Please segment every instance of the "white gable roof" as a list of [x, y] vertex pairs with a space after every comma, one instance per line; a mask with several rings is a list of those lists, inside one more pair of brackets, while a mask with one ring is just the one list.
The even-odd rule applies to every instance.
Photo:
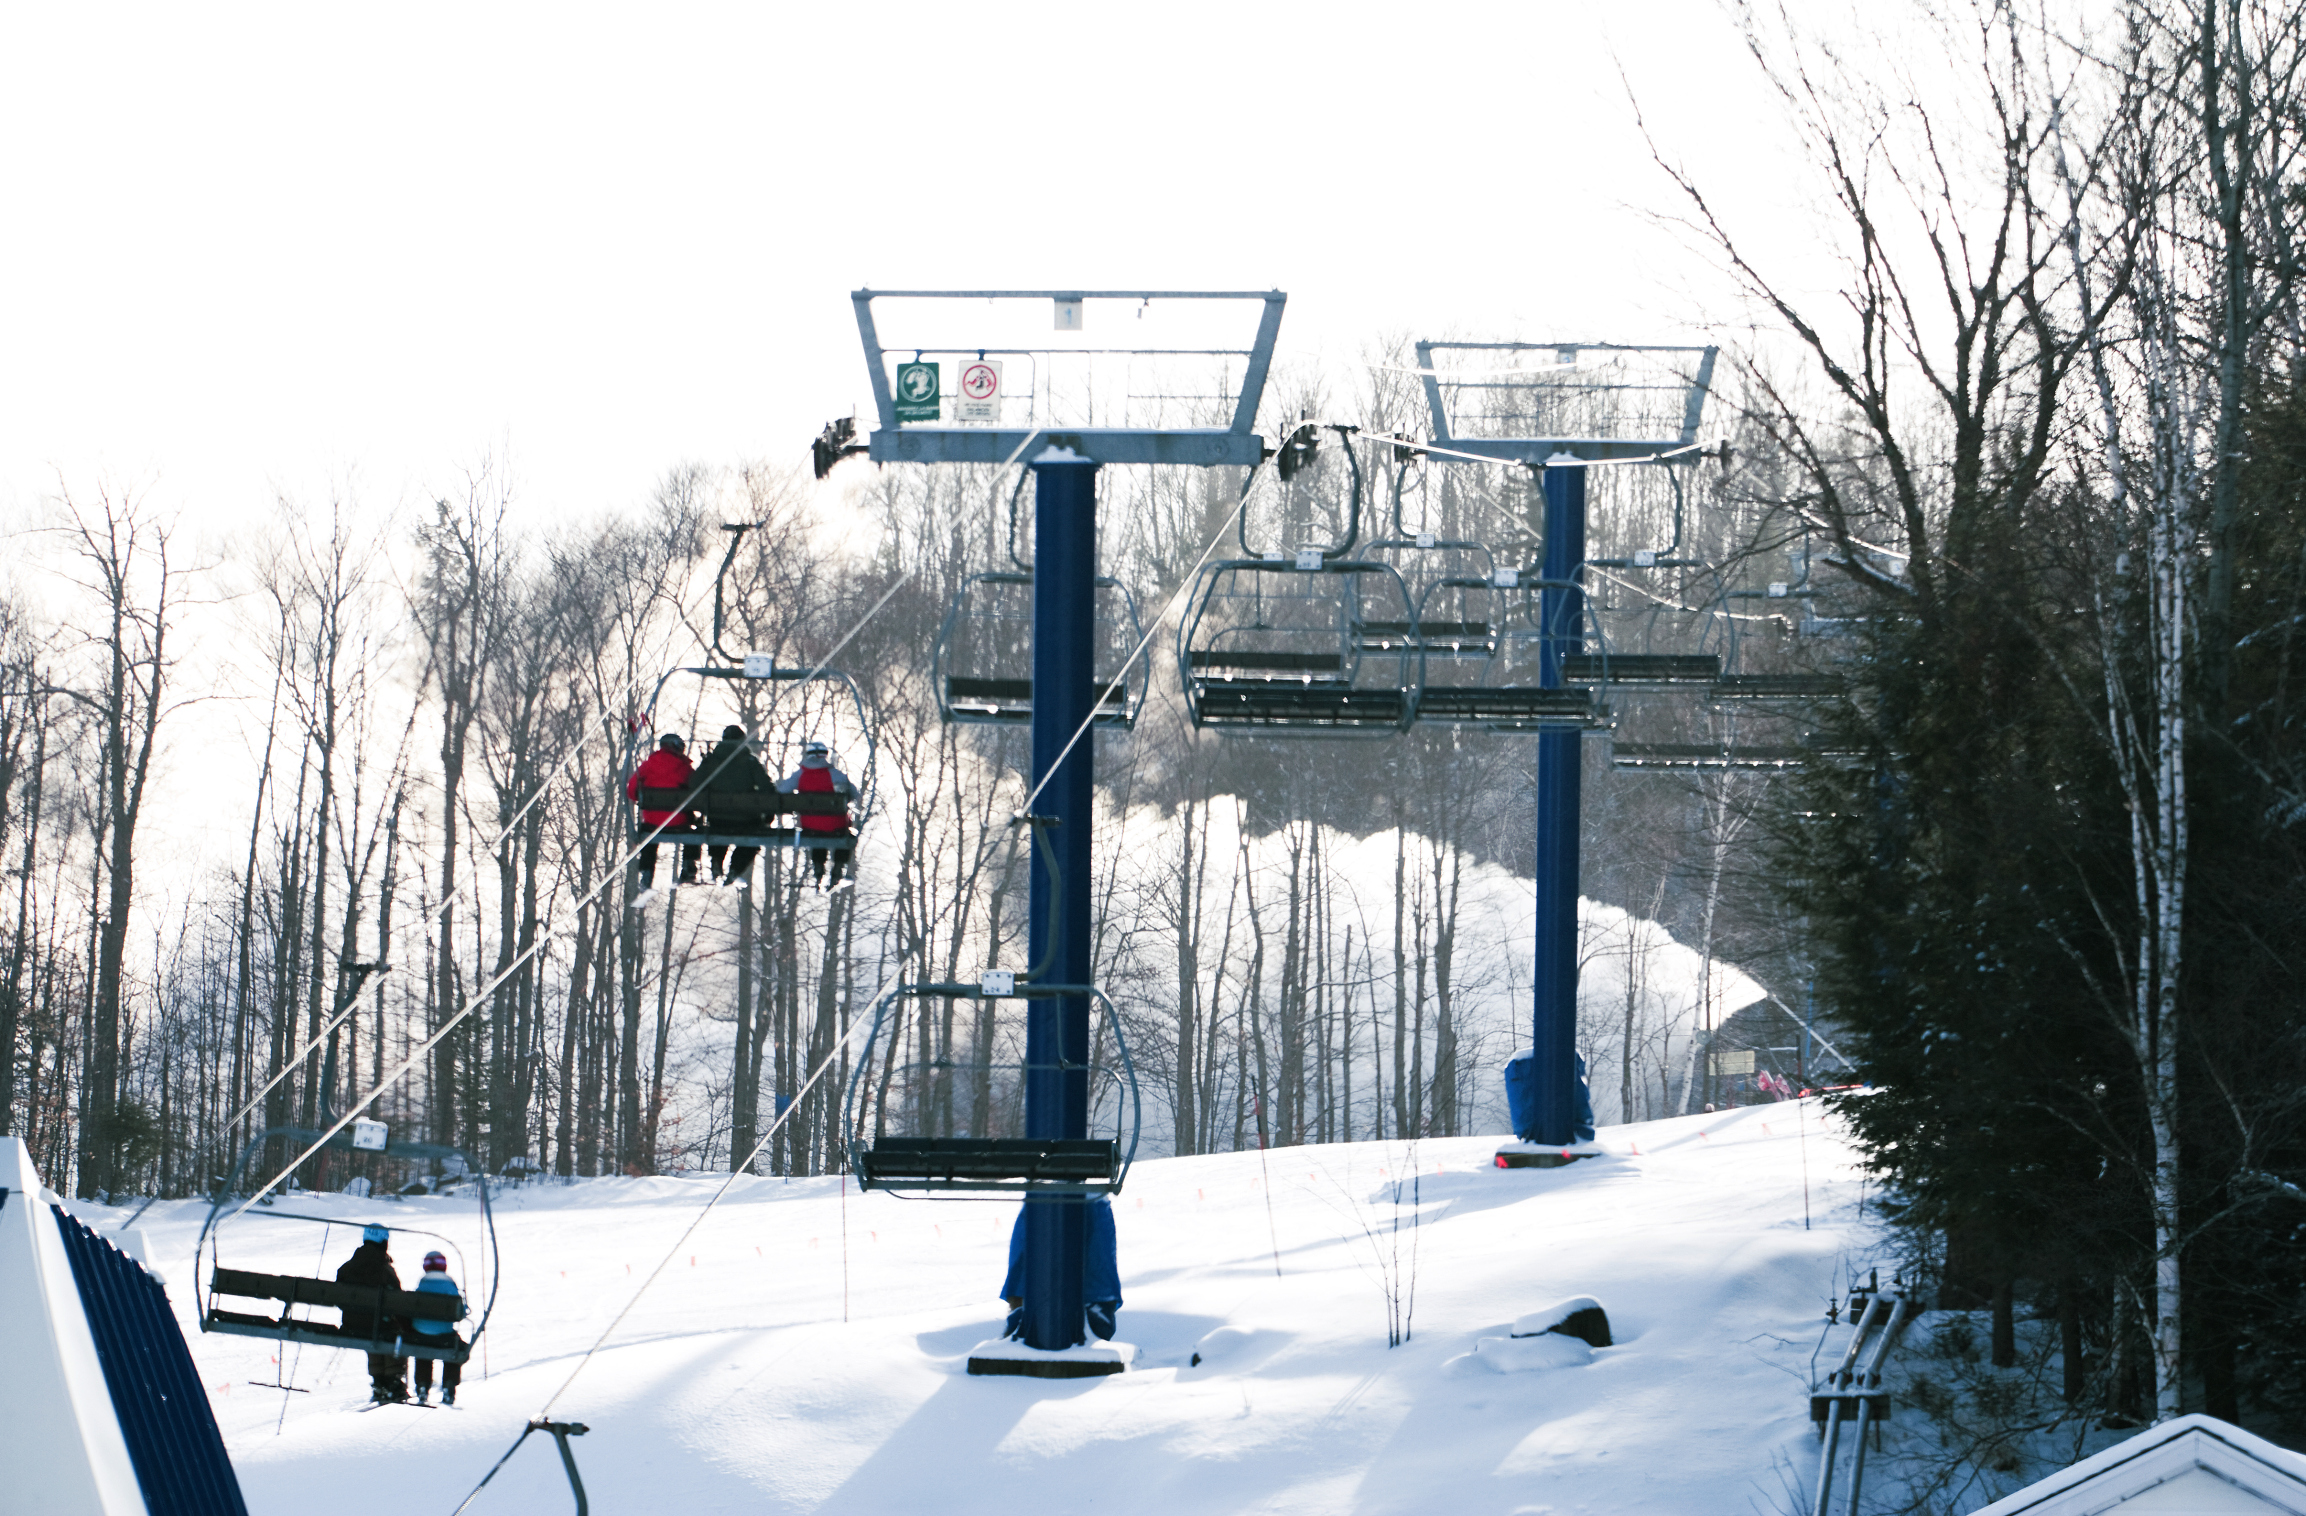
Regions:
[[1974, 1516], [2087, 1516], [2113, 1511], [2125, 1516], [2306, 1516], [2306, 1458], [2210, 1416], [2191, 1414], [2151, 1428], [1977, 1511]]
[[67, 1253], [49, 1206], [54, 1197], [42, 1186], [23, 1141], [0, 1135], [0, 1493], [0, 1507], [52, 1516], [143, 1516], [147, 1509], [110, 1396]]

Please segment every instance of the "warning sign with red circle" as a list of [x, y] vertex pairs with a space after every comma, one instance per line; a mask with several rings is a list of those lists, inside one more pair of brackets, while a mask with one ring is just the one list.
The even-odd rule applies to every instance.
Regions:
[[997, 360], [980, 359], [963, 364], [960, 375], [957, 419], [965, 424], [994, 424], [998, 422], [1001, 390], [1001, 363]]

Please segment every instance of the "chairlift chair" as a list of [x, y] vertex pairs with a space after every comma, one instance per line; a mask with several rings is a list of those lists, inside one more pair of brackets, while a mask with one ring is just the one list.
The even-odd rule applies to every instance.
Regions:
[[[675, 788], [642, 787], [634, 803], [637, 811], [686, 813], [701, 816], [702, 824], [688, 829], [634, 824], [634, 843], [827, 851], [853, 849], [872, 811], [875, 740], [860, 690], [849, 674], [827, 667], [809, 669], [777, 667], [767, 658], [748, 657], [742, 665], [683, 666], [666, 672], [652, 694], [649, 709], [655, 710], [666, 686], [677, 676], [766, 686], [823, 684], [844, 694], [866, 752], [859, 793], [853, 802], [837, 795], [733, 791], [715, 787], [713, 774], [700, 770], [687, 785]], [[799, 817], [844, 815], [850, 820], [846, 830], [815, 830], [796, 824]], [[645, 731], [636, 731], [628, 750], [626, 772], [629, 776], [644, 755]]]
[[1576, 596], [1578, 626], [1552, 632], [1537, 623], [1545, 589], [1557, 587], [1529, 572], [1507, 569], [1493, 575], [1493, 587], [1506, 608], [1499, 630], [1496, 655], [1468, 669], [1478, 677], [1461, 679], [1430, 674], [1420, 690], [1415, 716], [1417, 722], [1506, 733], [1598, 729], [1608, 726], [1606, 689], [1571, 678], [1573, 653], [1560, 652], [1561, 678], [1553, 684], [1543, 678], [1547, 654], [1558, 647], [1584, 647], [1597, 636], [1588, 626], [1592, 609]]
[[[1141, 1097], [1127, 1041], [1115, 1006], [1099, 986], [1052, 983], [1047, 976], [1056, 952], [1053, 932], [1037, 963], [1024, 973], [991, 970], [977, 982], [899, 983], [876, 999], [865, 1044], [854, 1066], [843, 1105], [852, 1169], [863, 1189], [937, 1198], [1117, 1194], [1133, 1161], [1141, 1128]], [[1088, 1029], [1084, 1061], [1047, 1063], [984, 1056], [967, 1062], [946, 1058], [905, 1059], [902, 1028], [889, 1026], [891, 1009], [910, 999], [1028, 1000], [1078, 996], [1096, 1002], [1103, 1022]], [[1087, 1131], [1102, 1131], [1109, 1115], [1111, 1135], [1055, 1138], [996, 1136], [989, 1130], [945, 1136], [921, 1128], [970, 1125], [959, 1117], [960, 1094], [985, 1088], [988, 1127], [998, 1124], [993, 1109], [1007, 1097], [991, 1088], [997, 1080], [1014, 1088], [1045, 1074], [1080, 1076], [1083, 1087], [1061, 1098], [1081, 1100]], [[1041, 831], [1043, 818], [1019, 817], [1034, 828], [1034, 844], [1061, 897], [1064, 887], [1055, 855]], [[1111, 1061], [1097, 1058], [1110, 1036]]]
[[1415, 605], [1414, 617], [1408, 622], [1372, 621], [1357, 629], [1365, 638], [1414, 638], [1428, 660], [1484, 659], [1495, 655], [1499, 615], [1494, 584], [1496, 554], [1483, 542], [1446, 537], [1432, 531], [1411, 531], [1404, 519], [1403, 497], [1410, 468], [1424, 456], [1413, 444], [1396, 440], [1391, 535], [1370, 542], [1355, 556], [1392, 565], [1401, 575]]
[[[220, 1259], [224, 1213], [248, 1168], [272, 1140], [306, 1148], [323, 1138], [320, 1129], [276, 1127], [259, 1132], [248, 1142], [227, 1178], [217, 1188], [195, 1248], [195, 1293], [201, 1331], [390, 1356], [465, 1363], [486, 1330], [501, 1279], [487, 1176], [459, 1148], [392, 1138], [379, 1147], [357, 1147], [354, 1131], [341, 1132], [321, 1143], [321, 1151], [368, 1152], [386, 1160], [453, 1165], [474, 1181], [489, 1284], [468, 1339], [414, 1332], [414, 1321], [457, 1322], [474, 1294], [474, 1279], [457, 1239], [430, 1228], [406, 1225], [381, 1207], [358, 1219], [253, 1207], [239, 1211], [237, 1219], [271, 1223], [290, 1222], [359, 1232], [365, 1225], [385, 1225], [392, 1232], [425, 1238], [453, 1253], [463, 1296], [338, 1283], [334, 1280], [224, 1266]], [[372, 1329], [365, 1333], [296, 1313], [302, 1308], [367, 1316]], [[273, 1314], [223, 1308], [219, 1297], [272, 1301], [279, 1307]], [[208, 1264], [205, 1291], [198, 1267], [204, 1253]]]
[[[1036, 1194], [1117, 1194], [1134, 1160], [1141, 1127], [1140, 1093], [1125, 1037], [1112, 1001], [1098, 987], [1039, 984], [995, 974], [993, 992], [984, 981], [899, 985], [876, 1001], [866, 1041], [852, 1072], [845, 1103], [851, 1166], [861, 1188], [915, 1197], [990, 1198]], [[977, 1133], [947, 1136], [928, 1131], [938, 1110], [960, 1115], [977, 1080], [1010, 1088], [1041, 1069], [1021, 1058], [975, 1060], [890, 1057], [902, 1044], [892, 1011], [909, 998], [1021, 999], [1064, 995], [1087, 996], [1100, 1008], [1090, 1047], [1110, 1046], [1111, 1060], [1050, 1066], [1087, 1076], [1091, 1137], [1045, 1139]]]
[[[941, 718], [950, 723], [1028, 725], [1032, 716], [1032, 575], [1030, 570], [1006, 570], [972, 575], [955, 595], [941, 626], [932, 657]], [[1126, 730], [1132, 727], [1143, 702], [1147, 680], [1142, 660], [1123, 669], [1123, 662], [1143, 638], [1143, 630], [1134, 598], [1116, 579], [1101, 576], [1094, 581], [1103, 610], [1098, 619], [1104, 636], [1099, 668], [1119, 671], [1097, 675], [1090, 703], [1097, 727]]]
[[1290, 558], [1237, 558], [1210, 563], [1200, 571], [1179, 641], [1180, 671], [1192, 724], [1232, 732], [1283, 729], [1290, 735], [1377, 734], [1405, 730], [1413, 717], [1426, 663], [1418, 638], [1372, 630], [1388, 622], [1401, 627], [1416, 622], [1415, 609], [1400, 574], [1387, 564], [1355, 559], [1328, 559], [1315, 547]]

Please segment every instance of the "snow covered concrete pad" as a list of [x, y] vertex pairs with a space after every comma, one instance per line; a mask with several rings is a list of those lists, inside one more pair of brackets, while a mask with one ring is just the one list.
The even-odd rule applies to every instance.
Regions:
[[1559, 1168], [1580, 1160], [1605, 1156], [1605, 1150], [1595, 1142], [1547, 1145], [1516, 1140], [1500, 1145], [1495, 1156], [1495, 1166], [1502, 1169], [1527, 1168]]
[[1610, 1347], [1612, 1343], [1608, 1318], [1602, 1305], [1591, 1296], [1575, 1296], [1536, 1311], [1526, 1313], [1515, 1320], [1510, 1335], [1516, 1339], [1548, 1334], [1558, 1334], [1577, 1339], [1594, 1348]]
[[2114, 1512], [2138, 1516], [2306, 1516], [2306, 1459], [2215, 1418], [2195, 1413], [2156, 1426], [1976, 1511], [1973, 1516], [2091, 1516]]
[[1135, 1360], [1135, 1346], [1118, 1342], [1089, 1343], [1062, 1350], [1037, 1350], [1015, 1340], [995, 1338], [979, 1343], [969, 1354], [967, 1370], [970, 1375], [1007, 1375], [1058, 1379], [1085, 1378], [1122, 1373]]

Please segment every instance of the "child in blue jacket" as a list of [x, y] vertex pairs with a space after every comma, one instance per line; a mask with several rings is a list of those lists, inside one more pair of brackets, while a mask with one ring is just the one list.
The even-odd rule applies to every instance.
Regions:
[[[438, 1250], [427, 1253], [423, 1261], [423, 1275], [416, 1288], [419, 1293], [445, 1293], [460, 1300], [456, 1319], [462, 1320], [467, 1313], [458, 1286], [448, 1274], [446, 1257]], [[461, 1342], [450, 1322], [418, 1318], [410, 1324], [428, 1345], [441, 1346]], [[433, 1383], [434, 1359], [418, 1356], [415, 1360], [415, 1390], [418, 1403], [426, 1403]], [[453, 1405], [461, 1378], [461, 1362], [445, 1361], [442, 1366], [442, 1404]]]

